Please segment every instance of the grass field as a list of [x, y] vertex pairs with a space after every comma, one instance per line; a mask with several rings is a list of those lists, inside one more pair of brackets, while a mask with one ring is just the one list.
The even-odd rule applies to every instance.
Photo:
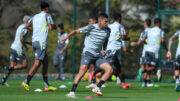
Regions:
[[134, 86], [128, 89], [122, 89], [120, 85], [116, 85], [116, 83], [114, 82], [107, 82], [106, 84], [107, 88], [102, 88], [102, 91], [104, 95], [103, 97], [99, 97], [91, 92], [91, 89], [86, 89], [85, 86], [88, 85], [88, 82], [81, 82], [78, 87], [77, 90], [76, 94], [78, 98], [76, 99], [70, 99], [65, 96], [70, 90], [72, 84], [68, 84], [69, 81], [49, 81], [51, 85], [58, 87], [61, 85], [63, 84], [68, 86], [68, 88], [61, 89], [63, 88], [58, 88], [57, 91], [51, 92], [34, 92], [35, 88], [39, 88], [43, 89], [43, 82], [40, 80], [33, 80], [31, 81], [30, 92], [26, 92], [22, 86], [21, 85], [22, 80], [11, 80], [13, 79], [9, 80], [8, 81], [9, 86], [0, 86], [0, 101], [86, 101], [85, 97], [88, 96], [92, 96], [95, 98], [90, 100], [93, 101], [177, 101], [180, 97], [180, 91], [179, 93], [175, 92], [173, 83], [159, 83], [160, 87], [156, 88], [142, 88], [140, 83], [135, 82], [131, 82]]

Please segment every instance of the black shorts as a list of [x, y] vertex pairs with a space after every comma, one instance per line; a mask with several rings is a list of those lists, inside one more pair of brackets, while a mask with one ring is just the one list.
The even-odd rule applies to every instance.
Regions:
[[10, 61], [13, 62], [20, 61], [21, 62], [26, 59], [26, 57], [23, 51], [21, 52], [17, 51], [13, 49], [10, 49]]
[[145, 54], [145, 64], [146, 64], [156, 67], [158, 62], [158, 59], [156, 58], [156, 54], [152, 52], [146, 51]]

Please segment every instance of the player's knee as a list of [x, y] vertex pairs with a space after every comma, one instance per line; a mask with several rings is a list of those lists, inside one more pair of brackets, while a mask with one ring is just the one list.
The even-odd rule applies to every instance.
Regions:
[[39, 62], [35, 62], [34, 65], [34, 67], [39, 67], [40, 65], [40, 63]]

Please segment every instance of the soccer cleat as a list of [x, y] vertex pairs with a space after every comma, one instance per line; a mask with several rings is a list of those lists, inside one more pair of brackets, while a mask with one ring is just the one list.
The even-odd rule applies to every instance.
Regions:
[[128, 87], [132, 86], [132, 84], [124, 83], [122, 84], [122, 88], [130, 88]]
[[158, 69], [157, 71], [157, 75], [156, 73], [158, 81], [161, 81], [162, 77], [161, 73], [161, 69]]
[[68, 94], [68, 98], [77, 98], [75, 94], [75, 92], [71, 92]]
[[92, 93], [93, 91], [96, 95], [100, 96], [104, 96], [103, 95], [101, 92], [99, 87], [95, 87], [92, 89]]
[[176, 83], [175, 88], [176, 92], [179, 92], [180, 90], [180, 83]]
[[44, 91], [54, 91], [58, 88], [51, 86], [47, 87], [44, 87]]
[[155, 85], [152, 83], [147, 83], [147, 87], [153, 87]]
[[27, 92], [29, 92], [30, 88], [29, 90], [29, 85], [24, 82], [22, 82], [22, 86], [24, 87]]
[[96, 86], [96, 84], [91, 83], [91, 84], [85, 87], [86, 88], [92, 88]]
[[141, 81], [142, 73], [142, 69], [140, 68], [138, 73], [137, 80], [140, 81]]
[[141, 86], [143, 87], [147, 87], [148, 86], [144, 83], [143, 82]]
[[100, 87], [105, 88], [107, 86], [104, 84]]
[[4, 86], [8, 86], [8, 83], [6, 82], [0, 82], [0, 85]]

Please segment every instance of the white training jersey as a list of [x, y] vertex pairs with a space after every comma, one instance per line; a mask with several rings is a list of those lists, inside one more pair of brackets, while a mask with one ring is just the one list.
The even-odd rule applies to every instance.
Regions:
[[164, 38], [164, 32], [161, 28], [157, 27], [154, 27], [152, 28], [146, 32], [145, 36], [143, 37], [146, 38], [147, 38], [147, 45], [145, 50], [148, 51], [158, 54], [159, 48], [160, 50], [161, 38]]

